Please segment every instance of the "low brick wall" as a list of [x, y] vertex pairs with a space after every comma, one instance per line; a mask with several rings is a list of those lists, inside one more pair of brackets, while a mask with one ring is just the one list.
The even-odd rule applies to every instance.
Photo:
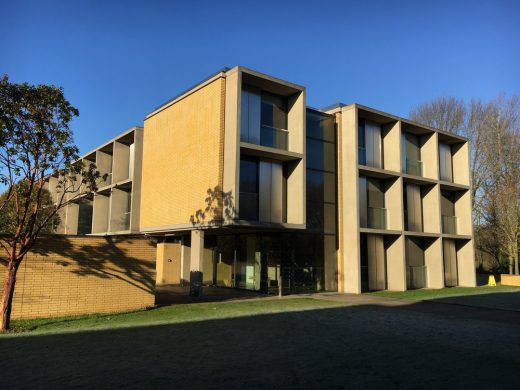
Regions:
[[513, 275], [505, 274], [501, 274], [501, 283], [502, 285], [515, 286], [520, 286], [520, 275]]
[[95, 313], [129, 311], [154, 305], [156, 243], [142, 236], [95, 237], [91, 236], [48, 236], [40, 239], [22, 263], [18, 273], [12, 315], [13, 319], [62, 316]]

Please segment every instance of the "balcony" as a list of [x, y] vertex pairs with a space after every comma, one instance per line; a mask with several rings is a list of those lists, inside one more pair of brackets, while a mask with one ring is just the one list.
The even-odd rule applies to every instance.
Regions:
[[358, 147], [358, 164], [361, 165], [366, 165], [366, 148], [362, 147]]
[[448, 234], [455, 235], [457, 234], [457, 217], [453, 216], [442, 215], [442, 230], [444, 234]]
[[260, 145], [275, 148], [284, 150], [288, 151], [288, 137], [289, 131], [284, 129], [280, 129], [264, 125], [262, 124], [260, 134]]
[[423, 176], [422, 171], [423, 173], [422, 161], [409, 159], [407, 158], [406, 160], [405, 173], [412, 175], [419, 176]]
[[387, 229], [387, 210], [384, 208], [380, 208], [368, 207], [368, 211], [367, 216], [368, 217], [367, 222], [368, 228], [377, 229]]

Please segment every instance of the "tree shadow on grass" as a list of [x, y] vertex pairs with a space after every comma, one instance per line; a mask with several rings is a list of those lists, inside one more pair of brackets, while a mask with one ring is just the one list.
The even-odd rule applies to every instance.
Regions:
[[[0, 348], [9, 358], [3, 364], [2, 384], [6, 387], [28, 388], [35, 385], [86, 388], [98, 387], [157, 388], [224, 388], [228, 389], [259, 388], [415, 388], [444, 387], [493, 388], [514, 384], [517, 379], [517, 368], [520, 363], [520, 332], [511, 333], [511, 326], [483, 321], [467, 321], [461, 316], [455, 319], [423, 313], [410, 313], [398, 308], [365, 305], [258, 315], [143, 327], [27, 337], [0, 338]], [[507, 339], [507, 349], [501, 344]]]

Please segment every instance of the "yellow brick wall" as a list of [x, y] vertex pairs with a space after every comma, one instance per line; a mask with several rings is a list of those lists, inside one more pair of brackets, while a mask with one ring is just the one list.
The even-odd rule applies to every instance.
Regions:
[[219, 78], [144, 121], [144, 131], [140, 224], [142, 231], [147, 228], [190, 223], [190, 218], [198, 210], [205, 210], [207, 191], [221, 185], [222, 180], [225, 79]]
[[154, 290], [155, 282], [155, 263], [156, 249], [154, 241], [141, 237], [74, 237], [60, 236], [41, 238], [22, 263], [18, 272], [12, 315], [12, 319], [62, 316], [95, 313], [128, 311], [153, 306], [155, 302]]

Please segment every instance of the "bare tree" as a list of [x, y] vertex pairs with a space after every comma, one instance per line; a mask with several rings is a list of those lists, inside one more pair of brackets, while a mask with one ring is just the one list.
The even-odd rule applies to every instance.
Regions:
[[519, 274], [519, 261], [518, 257], [520, 236], [520, 157], [519, 104], [517, 97], [508, 98], [501, 96], [489, 103], [487, 118], [488, 138], [486, 144], [485, 156], [488, 173], [484, 186], [484, 203], [487, 207], [488, 214], [495, 214], [495, 228], [498, 232], [497, 236], [501, 245], [501, 249], [508, 259], [510, 273]]
[[437, 129], [439, 129], [458, 134], [464, 129], [466, 116], [466, 107], [464, 101], [453, 97], [441, 96], [441, 97], [426, 103], [420, 105], [413, 109], [410, 114], [410, 119]]
[[470, 168], [472, 188], [471, 196], [474, 224], [480, 228], [476, 239], [494, 237], [498, 240], [496, 249], [489, 251], [489, 242], [477, 242], [477, 247], [496, 257], [496, 263], [500, 264], [502, 254], [508, 258], [510, 273], [518, 273], [519, 230], [520, 226], [519, 213], [519, 185], [520, 180], [519, 165], [520, 158], [519, 143], [519, 105], [517, 96], [508, 97], [501, 95], [490, 102], [484, 102], [479, 99], [473, 99], [467, 105], [461, 100], [451, 97], [442, 97], [416, 107], [410, 114], [411, 119], [435, 128], [467, 136], [470, 144]]

